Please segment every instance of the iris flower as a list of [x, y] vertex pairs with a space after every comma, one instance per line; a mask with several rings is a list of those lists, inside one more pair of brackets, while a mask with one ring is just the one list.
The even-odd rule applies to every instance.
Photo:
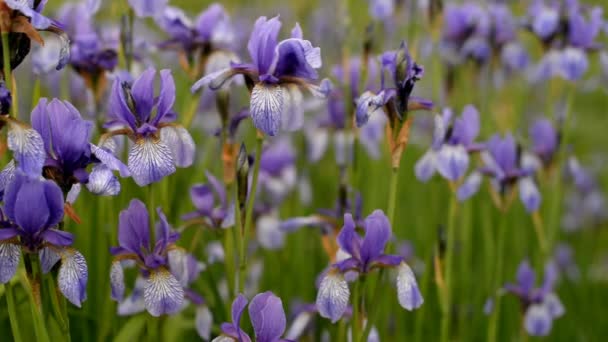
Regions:
[[366, 274], [377, 268], [383, 267], [396, 268], [398, 273], [396, 282], [399, 304], [407, 310], [417, 309], [424, 303], [413, 272], [400, 255], [393, 255], [383, 254], [386, 246], [392, 235], [389, 221], [382, 211], [376, 210], [364, 220], [362, 228], [366, 234], [362, 238], [357, 232], [355, 222], [350, 214], [344, 214], [344, 225], [337, 239], [341, 250], [349, 255], [344, 260], [334, 263], [326, 273], [321, 282], [318, 290], [316, 304], [321, 316], [330, 319], [334, 323], [342, 317], [348, 306], [350, 291], [344, 276], [347, 272], [355, 272], [359, 274]]
[[0, 212], [0, 283], [7, 283], [16, 273], [22, 251], [26, 253], [34, 254], [41, 259], [42, 273], [47, 273], [54, 267], [57, 262], [61, 261], [57, 279], [60, 291], [71, 303], [79, 307], [86, 299], [86, 286], [88, 278], [88, 271], [85, 259], [81, 253], [71, 247], [73, 243], [73, 235], [58, 228], [63, 219], [64, 209], [64, 200], [61, 190], [54, 182], [29, 175], [19, 171], [14, 176], [7, 188], [4, 198], [4, 213]]
[[110, 97], [110, 121], [106, 126], [122, 128], [109, 133], [106, 137], [121, 134], [128, 136], [132, 143], [128, 159], [128, 168], [134, 180], [140, 187], [159, 181], [163, 178], [175, 172], [176, 167], [187, 167], [193, 164], [195, 148], [194, 141], [186, 129], [175, 123], [176, 115], [172, 108], [176, 98], [176, 93], [174, 80], [170, 70], [160, 70], [160, 92], [157, 98], [155, 95], [154, 86], [157, 71], [150, 67], [140, 75], [132, 84], [118, 77], [114, 82]]
[[265, 17], [260, 17], [255, 24], [247, 46], [251, 59], [251, 63], [232, 63], [230, 67], [207, 75], [194, 84], [192, 88], [193, 92], [207, 86], [214, 90], [218, 89], [228, 80], [237, 75], [244, 75], [251, 92], [250, 114], [254, 124], [258, 129], [271, 136], [276, 135], [280, 129], [291, 130], [299, 129], [303, 122], [302, 95], [300, 88], [308, 89], [314, 96], [325, 97], [328, 90], [328, 82], [322, 82], [321, 87], [313, 83], [318, 77], [317, 70], [322, 66], [320, 48], [314, 47], [311, 42], [302, 38], [302, 31], [298, 24], [291, 32], [291, 38], [278, 42], [278, 36], [281, 26], [280, 18], [276, 17], [269, 20]]

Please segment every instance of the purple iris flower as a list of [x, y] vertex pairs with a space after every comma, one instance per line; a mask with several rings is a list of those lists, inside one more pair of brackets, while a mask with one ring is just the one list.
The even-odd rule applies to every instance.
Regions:
[[393, 14], [395, 10], [395, 0], [369, 0], [369, 11], [370, 15], [373, 19], [383, 21], [389, 19]]
[[390, 223], [387, 218], [381, 210], [376, 210], [364, 220], [362, 228], [365, 233], [364, 237], [360, 236], [351, 214], [344, 214], [344, 225], [337, 238], [341, 250], [346, 253], [348, 257], [332, 265], [321, 281], [317, 295], [316, 305], [321, 316], [329, 319], [334, 323], [342, 317], [348, 306], [350, 291], [344, 276], [346, 272], [355, 272], [359, 274], [366, 274], [376, 268], [383, 267], [397, 268], [398, 272], [396, 283], [399, 302], [401, 306], [408, 310], [412, 310], [421, 306], [423, 302], [413, 271], [403, 260], [403, 256], [383, 254], [386, 246], [392, 235]]
[[294, 189], [297, 184], [296, 153], [292, 145], [288, 139], [280, 139], [267, 146], [262, 152], [260, 163], [260, 172], [258, 180], [259, 184], [259, 195], [263, 197], [272, 203], [279, 203]]
[[132, 83], [127, 82], [124, 78], [117, 77], [112, 88], [110, 98], [110, 121], [107, 126], [114, 127], [118, 126], [123, 128], [109, 133], [113, 135], [124, 134], [133, 142], [128, 159], [128, 168], [134, 180], [140, 187], [159, 181], [163, 178], [175, 172], [176, 167], [187, 167], [192, 165], [194, 159], [195, 145], [193, 139], [185, 128], [175, 123], [176, 115], [172, 108], [176, 97], [175, 83], [170, 70], [160, 70], [161, 83], [159, 96], [155, 97], [154, 84], [157, 72], [152, 67], [145, 71]]
[[[152, 316], [159, 316], [165, 314], [173, 314], [181, 309], [184, 301], [185, 291], [185, 285], [180, 275], [173, 266], [171, 251], [177, 248], [175, 244], [180, 235], [172, 230], [162, 210], [158, 207], [157, 212], [160, 222], [156, 223], [155, 232], [156, 240], [151, 244], [150, 237], [150, 221], [148, 212], [144, 204], [138, 200], [132, 200], [128, 208], [120, 213], [118, 233], [119, 246], [110, 249], [116, 260], [112, 264], [110, 277], [112, 289], [112, 298], [117, 301], [122, 301], [125, 293], [124, 274], [122, 262], [133, 259], [145, 281], [143, 287], [143, 299], [145, 308]], [[185, 253], [180, 252], [181, 258], [186, 258]]]
[[547, 167], [552, 163], [558, 150], [560, 137], [558, 132], [549, 119], [537, 119], [529, 129], [529, 134], [532, 145], [532, 151], [535, 157], [540, 161], [540, 165]]
[[61, 261], [57, 280], [61, 292], [70, 302], [79, 307], [86, 298], [86, 288], [88, 273], [86, 262], [82, 254], [71, 247], [73, 243], [73, 237], [70, 233], [59, 230], [58, 226], [63, 219], [64, 209], [64, 200], [61, 190], [55, 183], [25, 174], [21, 172], [17, 172], [8, 186], [4, 198], [4, 212], [0, 212], [0, 283], [7, 283], [16, 273], [20, 258], [21, 252], [37, 254], [40, 258], [44, 273], [49, 272], [57, 262]]
[[545, 274], [543, 282], [539, 288], [535, 288], [535, 274], [528, 261], [523, 261], [520, 265], [517, 272], [517, 282], [507, 284], [503, 287], [507, 292], [513, 294], [519, 298], [523, 309], [525, 312], [524, 323], [524, 327], [528, 333], [533, 336], [545, 336], [549, 335], [552, 325], [553, 320], [562, 316], [565, 312], [564, 307], [554, 291], [554, 287], [557, 276], [557, 267], [552, 263], [548, 263], [545, 268]]
[[269, 20], [265, 17], [260, 17], [256, 22], [248, 43], [248, 49], [252, 63], [232, 63], [230, 67], [207, 75], [194, 84], [192, 88], [193, 92], [207, 86], [214, 90], [218, 89], [229, 79], [237, 75], [244, 75], [251, 92], [250, 112], [254, 125], [266, 134], [273, 136], [281, 129], [292, 131], [300, 128], [303, 123], [303, 113], [302, 106], [303, 98], [300, 88], [308, 89], [314, 96], [325, 97], [327, 93], [328, 82], [322, 82], [321, 87], [312, 83], [318, 78], [317, 70], [322, 66], [320, 49], [313, 46], [311, 42], [302, 38], [302, 31], [298, 24], [293, 30], [289, 39], [278, 41], [278, 35], [282, 24], [277, 16]]
[[469, 154], [481, 150], [481, 145], [474, 142], [480, 131], [479, 114], [476, 108], [471, 105], [467, 105], [463, 110], [461, 117], [453, 120], [453, 115], [451, 109], [445, 109], [442, 115], [437, 115], [435, 119], [435, 129], [433, 133], [433, 142], [431, 148], [425, 154], [416, 164], [415, 169], [417, 178], [422, 181], [426, 181], [430, 179], [437, 170], [446, 180], [453, 182], [457, 181], [464, 176], [468, 169], [470, 161]]
[[[43, 97], [34, 109], [31, 116], [32, 126], [40, 135], [44, 143], [45, 156], [43, 160], [43, 176], [56, 182], [65, 193], [69, 192], [75, 184], [86, 184], [90, 191], [100, 195], [116, 195], [120, 190], [120, 184], [117, 178], [113, 175], [112, 170], [119, 171], [121, 176], [126, 177], [130, 175], [126, 166], [112, 154], [110, 150], [90, 143], [92, 133], [93, 123], [89, 121], [83, 120], [77, 109], [68, 102], [55, 99], [49, 101]], [[86, 169], [90, 164], [95, 166], [90, 174]]]
[[[274, 342], [289, 341], [281, 338], [285, 331], [286, 327], [286, 318], [281, 299], [269, 291], [256, 295], [251, 301], [248, 308], [250, 318], [255, 334], [255, 340], [259, 342]], [[226, 342], [231, 341], [250, 342], [252, 338], [240, 328], [240, 320], [243, 312], [248, 303], [244, 295], [240, 294], [232, 303], [232, 323], [222, 323], [221, 328], [222, 334], [213, 340], [215, 342]]]
[[574, 189], [569, 193], [566, 199], [566, 211], [563, 218], [563, 227], [569, 231], [576, 230], [585, 227], [600, 225], [608, 220], [608, 214], [606, 210], [606, 198], [600, 186], [596, 177], [589, 168], [583, 167], [576, 158], [570, 157], [567, 163], [567, 173], [568, 177], [574, 185]]
[[521, 200], [528, 212], [534, 212], [539, 209], [541, 201], [541, 196], [533, 178], [534, 176], [534, 168], [529, 165], [523, 165], [520, 151], [512, 135], [508, 133], [503, 139], [497, 134], [492, 137], [485, 145], [485, 150], [481, 155], [484, 163], [484, 167], [471, 173], [457, 191], [457, 195], [460, 200], [466, 200], [478, 191], [482, 181], [482, 174], [489, 177], [494, 188], [499, 194], [504, 196], [513, 186], [517, 185], [519, 189], [519, 195]]
[[130, 6], [138, 17], [154, 17], [159, 16], [165, 7], [167, 6], [168, 0], [127, 0]]
[[[69, 49], [69, 40], [66, 34], [61, 29], [59, 24], [41, 14], [47, 1], [19, 0], [3, 0], [3, 5], [2, 12], [8, 12], [1, 15], [11, 22], [5, 24], [9, 27], [10, 39], [10, 48], [15, 52], [11, 54], [10, 65], [11, 69], [15, 69], [25, 58], [30, 51], [31, 39], [42, 45], [45, 44], [38, 31], [46, 31], [54, 33], [58, 36], [62, 43], [56, 70], [60, 70], [66, 65], [70, 58]], [[0, 61], [0, 67], [4, 62]]]
[[191, 220], [202, 219], [205, 225], [211, 228], [227, 228], [234, 225], [234, 207], [229, 205], [225, 185], [210, 173], [206, 172], [205, 174], [208, 180], [208, 184], [198, 184], [193, 186], [190, 190], [190, 196], [196, 210], [181, 217], [184, 220]]
[[[357, 100], [356, 115], [357, 126], [361, 127], [367, 123], [370, 117], [380, 111], [384, 107], [389, 107], [386, 114], [390, 117], [391, 113], [395, 113], [401, 121], [404, 119], [407, 112], [413, 110], [425, 109], [427, 110], [432, 108], [432, 101], [413, 96], [412, 93], [416, 82], [422, 78], [424, 74], [424, 68], [416, 63], [410, 55], [405, 43], [403, 42], [399, 50], [386, 52], [381, 56], [382, 70], [383, 70], [381, 91], [376, 94], [368, 91], [363, 93]], [[385, 87], [385, 74], [385, 70], [393, 80], [393, 87]]]

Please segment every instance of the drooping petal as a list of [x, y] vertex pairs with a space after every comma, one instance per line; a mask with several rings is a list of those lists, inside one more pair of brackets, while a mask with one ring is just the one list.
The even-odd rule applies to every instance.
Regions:
[[284, 88], [277, 85], [271, 85], [257, 84], [253, 89], [251, 96], [250, 113], [255, 127], [267, 134], [273, 136], [277, 134], [281, 126], [284, 107]]
[[540, 304], [532, 304], [527, 310], [524, 319], [524, 326], [527, 332], [532, 336], [547, 336], [550, 332], [552, 325], [552, 318], [549, 312], [546, 307]]
[[542, 303], [547, 309], [552, 318], [558, 318], [564, 315], [565, 309], [562, 303], [555, 293], [552, 292], [545, 295]]
[[33, 129], [25, 127], [18, 123], [11, 123], [9, 126], [9, 130], [7, 138], [7, 143], [8, 147], [13, 153], [13, 157], [16, 162], [18, 168], [27, 174], [38, 176], [41, 174], [46, 157], [44, 143], [39, 133]]
[[295, 77], [307, 80], [313, 80], [317, 79], [318, 75], [315, 69], [320, 68], [322, 63], [321, 60], [320, 48], [312, 46], [311, 42], [306, 40], [292, 38], [281, 41], [277, 46], [273, 62], [268, 72], [278, 77], [285, 76]]
[[192, 165], [195, 155], [195, 144], [190, 134], [184, 127], [178, 126], [166, 126], [161, 129], [161, 140], [171, 151], [176, 166], [181, 167], [188, 167]]
[[405, 309], [410, 311], [418, 308], [422, 305], [424, 301], [419, 289], [414, 275], [410, 267], [403, 261], [399, 266], [397, 278], [397, 287], [399, 303]]
[[257, 295], [252, 299], [249, 305], [249, 313], [257, 341], [267, 341], [269, 342], [278, 341], [283, 334], [286, 328], [286, 318], [281, 299], [269, 291]]
[[62, 247], [67, 247], [72, 245], [73, 241], [73, 236], [70, 232], [63, 231], [56, 229], [48, 229], [41, 235], [44, 240], [45, 241], [52, 245]]
[[446, 144], [442, 146], [437, 155], [437, 170], [442, 176], [450, 181], [455, 182], [464, 176], [468, 168], [469, 162], [469, 156], [464, 145], [452, 145]]
[[157, 317], [164, 314], [171, 314], [175, 313], [181, 309], [184, 298], [184, 291], [181, 285], [173, 275], [166, 268], [161, 268], [151, 272], [146, 282], [146, 285], [144, 289], [144, 300], [146, 309], [152, 316]]
[[265, 215], [257, 219], [256, 230], [257, 238], [261, 246], [267, 249], [271, 250], [275, 250], [279, 249], [283, 247], [285, 242], [285, 232], [279, 228], [281, 224], [278, 218], [272, 215]]
[[21, 250], [20, 246], [15, 244], [9, 243], [0, 243], [0, 283], [4, 284], [11, 280], [16, 273], [18, 267], [21, 254]]
[[119, 302], [124, 299], [125, 289], [124, 274], [124, 270], [122, 266], [120, 261], [113, 261], [111, 265], [110, 274], [111, 296], [112, 299]]
[[231, 67], [223, 69], [209, 73], [197, 81], [191, 88], [191, 92], [198, 92], [201, 88], [208, 87], [213, 90], [216, 90], [220, 88], [230, 79], [239, 73]]
[[159, 181], [163, 178], [175, 172], [176, 168], [171, 150], [162, 140], [151, 138], [143, 138], [135, 142], [130, 151], [128, 161], [129, 170], [135, 182], [140, 186], [144, 186]]
[[73, 249], [66, 248], [61, 253], [61, 265], [60, 267], [57, 281], [61, 292], [71, 303], [80, 308], [82, 303], [86, 300], [86, 287], [88, 279], [88, 270], [85, 258], [81, 253]]
[[579, 80], [583, 77], [589, 66], [589, 62], [585, 51], [579, 48], [570, 47], [563, 50], [561, 54], [559, 74], [565, 79], [569, 81], [575, 81]]
[[136, 314], [145, 311], [145, 305], [143, 292], [146, 285], [146, 280], [140, 276], [136, 279], [134, 288], [131, 294], [118, 304], [117, 311], [118, 316], [127, 316]]
[[531, 213], [536, 211], [540, 208], [541, 198], [540, 192], [537, 187], [535, 183], [531, 177], [524, 177], [518, 181], [520, 198], [525, 207], [527, 211]]
[[478, 192], [480, 186], [483, 179], [482, 174], [476, 171], [474, 171], [466, 178], [462, 185], [458, 188], [457, 192], [457, 196], [459, 201], [463, 201], [469, 198]]
[[294, 85], [289, 85], [283, 93], [285, 98], [283, 99], [284, 107], [282, 122], [282, 129], [286, 131], [295, 131], [301, 129], [304, 123], [304, 116], [303, 97], [302, 93], [298, 87]]
[[195, 325], [197, 332], [202, 339], [206, 341], [210, 339], [211, 334], [211, 330], [213, 323], [213, 317], [210, 310], [207, 306], [200, 306], [196, 309], [195, 320]]
[[312, 313], [307, 311], [303, 311], [294, 318], [285, 336], [289, 340], [298, 341], [303, 334], [311, 321], [313, 317]]
[[[120, 177], [126, 177], [130, 176], [130, 173], [128, 167], [114, 155], [112, 151], [107, 149], [107, 147], [99, 147], [95, 145], [90, 144], [91, 151], [95, 156], [98, 159], [107, 167], [112, 170], [119, 171]], [[108, 144], [112, 144], [113, 140], [111, 139], [107, 139]]]
[[11, 160], [0, 172], [0, 194], [1, 194], [0, 198], [3, 197], [7, 187], [12, 181], [15, 175], [15, 164], [14, 160]]
[[329, 272], [322, 280], [319, 288], [316, 300], [316, 305], [320, 315], [331, 320], [333, 324], [342, 317], [348, 306], [350, 291], [347, 283], [342, 274]]
[[87, 188], [91, 193], [102, 196], [113, 196], [119, 194], [121, 188], [120, 183], [118, 179], [108, 167], [104, 165], [95, 165], [93, 169], [89, 175], [89, 180], [87, 184], [86, 183]]
[[430, 149], [423, 155], [421, 159], [419, 159], [415, 166], [415, 174], [418, 180], [425, 182], [429, 180], [435, 173], [437, 166], [437, 156], [434, 150]]

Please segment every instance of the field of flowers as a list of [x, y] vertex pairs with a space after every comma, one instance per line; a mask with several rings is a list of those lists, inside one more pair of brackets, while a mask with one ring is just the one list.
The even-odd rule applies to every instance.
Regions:
[[221, 342], [334, 341], [600, 341], [608, 335], [608, 209], [604, 191], [608, 185], [608, 50], [608, 20], [601, 0], [456, 1], [438, 0], [219, 1], [169, 0], [0, 0], [0, 341], [169, 341], [200, 340]]

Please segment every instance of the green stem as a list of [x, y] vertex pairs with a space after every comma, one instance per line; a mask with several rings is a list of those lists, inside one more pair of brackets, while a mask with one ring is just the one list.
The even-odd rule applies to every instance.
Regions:
[[199, 102], [199, 98], [196, 96], [192, 95], [186, 106], [186, 110], [184, 114], [182, 124], [184, 128], [189, 129], [194, 119], [195, 115], [196, 114]]
[[22, 340], [19, 325], [17, 312], [17, 308], [15, 300], [15, 295], [13, 291], [13, 286], [10, 281], [5, 284], [5, 291], [9, 316], [10, 324], [14, 342], [21, 342]]
[[48, 274], [44, 276], [46, 285], [51, 301], [53, 312], [57, 320], [62, 331], [63, 336], [67, 341], [71, 341], [69, 323], [69, 318], [67, 315], [67, 311], [65, 302], [65, 298], [56, 290], [55, 285], [55, 278], [52, 274]]
[[[10, 64], [10, 57], [9, 36], [9, 32], [2, 32], [1, 35], [2, 46], [3, 58], [3, 69], [5, 84], [8, 90], [13, 94], [12, 76]], [[13, 101], [13, 105], [11, 107], [11, 112], [14, 118], [16, 114], [17, 103]]]
[[[256, 193], [257, 193], [258, 180], [260, 169], [262, 149], [263, 145], [264, 137], [258, 132], [256, 143], [256, 150], [254, 170], [251, 188], [251, 192], [249, 193], [246, 210], [245, 217], [245, 223], [243, 233], [243, 239], [242, 243], [244, 248], [246, 248], [248, 236], [251, 230], [252, 223], [253, 217], [253, 211]], [[246, 253], [241, 253], [241, 267], [245, 268], [247, 264]]]
[[394, 215], [396, 204], [397, 193], [399, 170], [398, 168], [391, 168], [391, 175], [389, 189], [388, 207], [387, 212], [389, 222], [394, 225]]
[[[501, 283], [503, 263], [503, 257], [506, 237], [507, 223], [507, 217], [504, 211], [500, 217], [499, 231], [497, 233], [497, 239], [496, 243], [497, 249], [497, 254], [495, 264], [496, 265], [494, 279], [494, 289], [498, 289]], [[494, 309], [491, 317], [490, 318], [490, 322], [487, 341], [492, 342], [496, 341], [498, 330], [498, 324], [500, 315], [501, 303], [501, 296], [497, 296], [495, 299]]]
[[[239, 293], [244, 293], [245, 273], [246, 273], [244, 261], [242, 261], [246, 259], [245, 242], [245, 232], [243, 228], [241, 207], [237, 201], [235, 204], [235, 226], [233, 231], [235, 238], [239, 251], [239, 264], [237, 268]], [[238, 187], [235, 188], [234, 192], [236, 200], [238, 197]]]
[[361, 281], [356, 281], [354, 286], [353, 293], [353, 319], [351, 325], [353, 341], [358, 341], [361, 331], [361, 327], [362, 319], [361, 312], [362, 308], [361, 304], [364, 293], [362, 290], [362, 285]]
[[40, 277], [41, 271], [39, 259], [37, 254], [30, 254], [28, 253], [24, 255], [24, 261], [27, 274], [27, 280], [22, 278], [22, 284], [27, 290], [30, 302], [30, 306], [36, 339], [38, 341], [46, 342], [50, 341], [43, 314], [42, 309], [40, 295]]
[[[385, 268], [381, 268], [372, 291], [373, 295], [371, 303], [373, 303], [369, 310], [368, 318], [363, 332], [358, 340], [359, 342], [367, 342], [370, 333], [372, 328], [376, 322], [378, 314], [381, 310], [379, 310], [384, 287], [381, 284], [384, 277], [385, 272]], [[354, 339], [353, 339], [353, 341], [358, 341]]]
[[452, 194], [449, 207], [447, 230], [447, 239], [445, 261], [445, 284], [442, 309], [441, 338], [441, 341], [448, 341], [450, 336], [450, 332], [452, 297], [452, 286], [454, 270], [453, 263], [456, 235], [456, 226], [455, 226], [458, 203], [456, 196]]

